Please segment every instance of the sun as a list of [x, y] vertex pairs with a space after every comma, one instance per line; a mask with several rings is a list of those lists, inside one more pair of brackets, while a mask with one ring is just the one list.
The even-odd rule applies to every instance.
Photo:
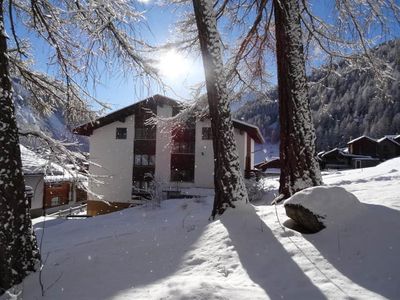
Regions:
[[156, 66], [159, 71], [161, 76], [171, 80], [178, 79], [186, 75], [189, 71], [191, 64], [189, 60], [182, 55], [176, 52], [176, 50], [170, 50], [161, 54]]

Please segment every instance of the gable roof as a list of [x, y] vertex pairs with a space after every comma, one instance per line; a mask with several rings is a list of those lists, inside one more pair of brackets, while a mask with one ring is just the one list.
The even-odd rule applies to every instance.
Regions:
[[377, 142], [376, 140], [368, 136], [364, 135], [361, 136], [352, 140], [347, 143], [347, 144], [351, 144], [360, 140], [365, 139], [366, 139], [375, 143]]
[[343, 157], [354, 158], [371, 158], [371, 156], [362, 155], [358, 154], [352, 154], [347, 152], [340, 148], [335, 148], [330, 150], [325, 152], [325, 153], [321, 155], [321, 158], [325, 158], [327, 156], [331, 154], [337, 153], [337, 155], [339, 155]]
[[[73, 132], [80, 135], [90, 136], [94, 132], [92, 131], [96, 129], [112, 123], [116, 121], [125, 119], [127, 117], [140, 111], [143, 106], [150, 107], [158, 105], [169, 105], [173, 107], [179, 107], [179, 102], [171, 98], [157, 94], [151, 97], [150, 97], [126, 107], [99, 118], [97, 120], [79, 126], [74, 129]], [[252, 139], [257, 143], [262, 144], [265, 142], [263, 137], [258, 127], [245, 122], [239, 120], [233, 119], [233, 126], [238, 129], [247, 132]]]
[[378, 143], [380, 143], [386, 140], [396, 145], [396, 146], [400, 146], [400, 144], [391, 137], [390, 136], [386, 136], [378, 140]]
[[90, 136], [94, 132], [92, 131], [96, 129], [112, 123], [116, 121], [125, 119], [127, 117], [140, 111], [143, 106], [151, 106], [159, 104], [166, 104], [174, 107], [180, 105], [176, 100], [157, 94], [153, 96], [145, 99], [123, 108], [101, 117], [92, 122], [87, 123], [79, 126], [74, 129], [73, 132], [80, 135]]
[[236, 128], [240, 130], [246, 131], [251, 138], [257, 143], [260, 144], [264, 144], [265, 142], [263, 137], [258, 127], [256, 126], [240, 120], [234, 119], [232, 119], [233, 125]]

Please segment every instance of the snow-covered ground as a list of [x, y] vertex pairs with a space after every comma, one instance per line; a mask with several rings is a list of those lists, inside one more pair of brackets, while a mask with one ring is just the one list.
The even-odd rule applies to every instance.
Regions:
[[347, 209], [361, 209], [353, 214], [346, 210], [340, 218], [340, 226], [329, 226], [317, 234], [303, 235], [284, 226], [290, 223], [282, 205], [274, 206], [269, 205], [278, 184], [276, 179], [267, 179], [266, 184], [272, 189], [263, 201], [253, 205], [239, 204], [237, 208], [227, 212], [218, 220], [208, 221], [212, 206], [212, 198], [169, 200], [162, 202], [161, 208], [139, 207], [89, 219], [81, 220], [37, 219], [35, 229], [39, 239], [43, 238], [42, 253], [44, 264], [42, 275], [44, 294], [42, 298], [39, 282], [39, 273], [32, 274], [24, 281], [21, 296], [25, 299], [366, 299], [400, 299], [400, 157], [369, 169], [334, 172], [324, 175], [324, 182], [329, 186], [340, 186], [353, 193], [361, 201], [360, 205], [350, 205]]

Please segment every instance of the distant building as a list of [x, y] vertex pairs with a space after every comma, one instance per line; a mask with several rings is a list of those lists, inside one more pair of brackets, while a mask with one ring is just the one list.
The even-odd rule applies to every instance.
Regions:
[[400, 145], [394, 138], [388, 137], [383, 137], [377, 141], [378, 143], [378, 154], [379, 158], [385, 160], [400, 156]]
[[348, 151], [350, 154], [361, 155], [369, 156], [374, 158], [378, 157], [378, 142], [374, 139], [370, 137], [364, 135], [360, 137], [359, 137], [348, 142]]
[[33, 152], [29, 150], [25, 147], [21, 145], [20, 148], [21, 152], [22, 168], [24, 176], [25, 185], [32, 188], [33, 195], [30, 199], [31, 215], [33, 217], [37, 217], [43, 214], [43, 204], [44, 182], [44, 178], [45, 172], [43, 167], [44, 163], [44, 160], [42, 160]]
[[348, 142], [348, 148], [341, 149], [337, 148], [327, 151], [321, 152], [317, 155], [322, 169], [328, 168], [337, 169], [360, 168], [373, 167], [385, 160], [400, 156], [400, 143], [396, 141], [400, 139], [400, 135], [395, 136], [393, 135], [389, 135], [377, 140], [368, 136], [362, 135], [364, 136], [359, 137]]
[[270, 176], [279, 175], [281, 166], [279, 157], [268, 161], [262, 162], [255, 165], [254, 164], [254, 168], [260, 171], [266, 176]]
[[33, 195], [30, 204], [32, 217], [36, 217], [75, 205], [78, 202], [83, 202], [87, 200], [86, 191], [80, 187], [86, 181], [86, 177], [73, 175], [72, 171], [64, 168], [56, 164], [50, 162], [42, 158], [32, 151], [21, 145], [20, 148], [25, 185], [32, 188]]

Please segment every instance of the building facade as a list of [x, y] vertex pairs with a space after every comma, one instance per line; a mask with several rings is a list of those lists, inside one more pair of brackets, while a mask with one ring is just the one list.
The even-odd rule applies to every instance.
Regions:
[[[214, 188], [213, 170], [214, 164], [211, 125], [209, 119], [195, 120], [188, 122], [170, 130], [164, 130], [157, 127], [146, 125], [146, 121], [152, 112], [160, 117], [168, 118], [173, 116], [178, 108], [178, 104], [175, 100], [159, 95], [154, 96], [98, 119], [97, 122], [85, 124], [75, 129], [76, 133], [89, 136], [90, 148], [90, 173], [97, 177], [99, 182], [90, 181], [89, 189], [98, 195], [91, 196], [88, 202], [88, 214], [96, 214], [116, 210], [131, 205], [136, 196], [145, 195], [153, 179], [161, 188], [163, 192], [174, 191], [190, 188]], [[234, 131], [241, 169], [244, 175], [254, 167], [254, 144], [264, 142], [258, 127], [234, 119]], [[109, 201], [111, 205], [106, 204], [102, 200]]]

